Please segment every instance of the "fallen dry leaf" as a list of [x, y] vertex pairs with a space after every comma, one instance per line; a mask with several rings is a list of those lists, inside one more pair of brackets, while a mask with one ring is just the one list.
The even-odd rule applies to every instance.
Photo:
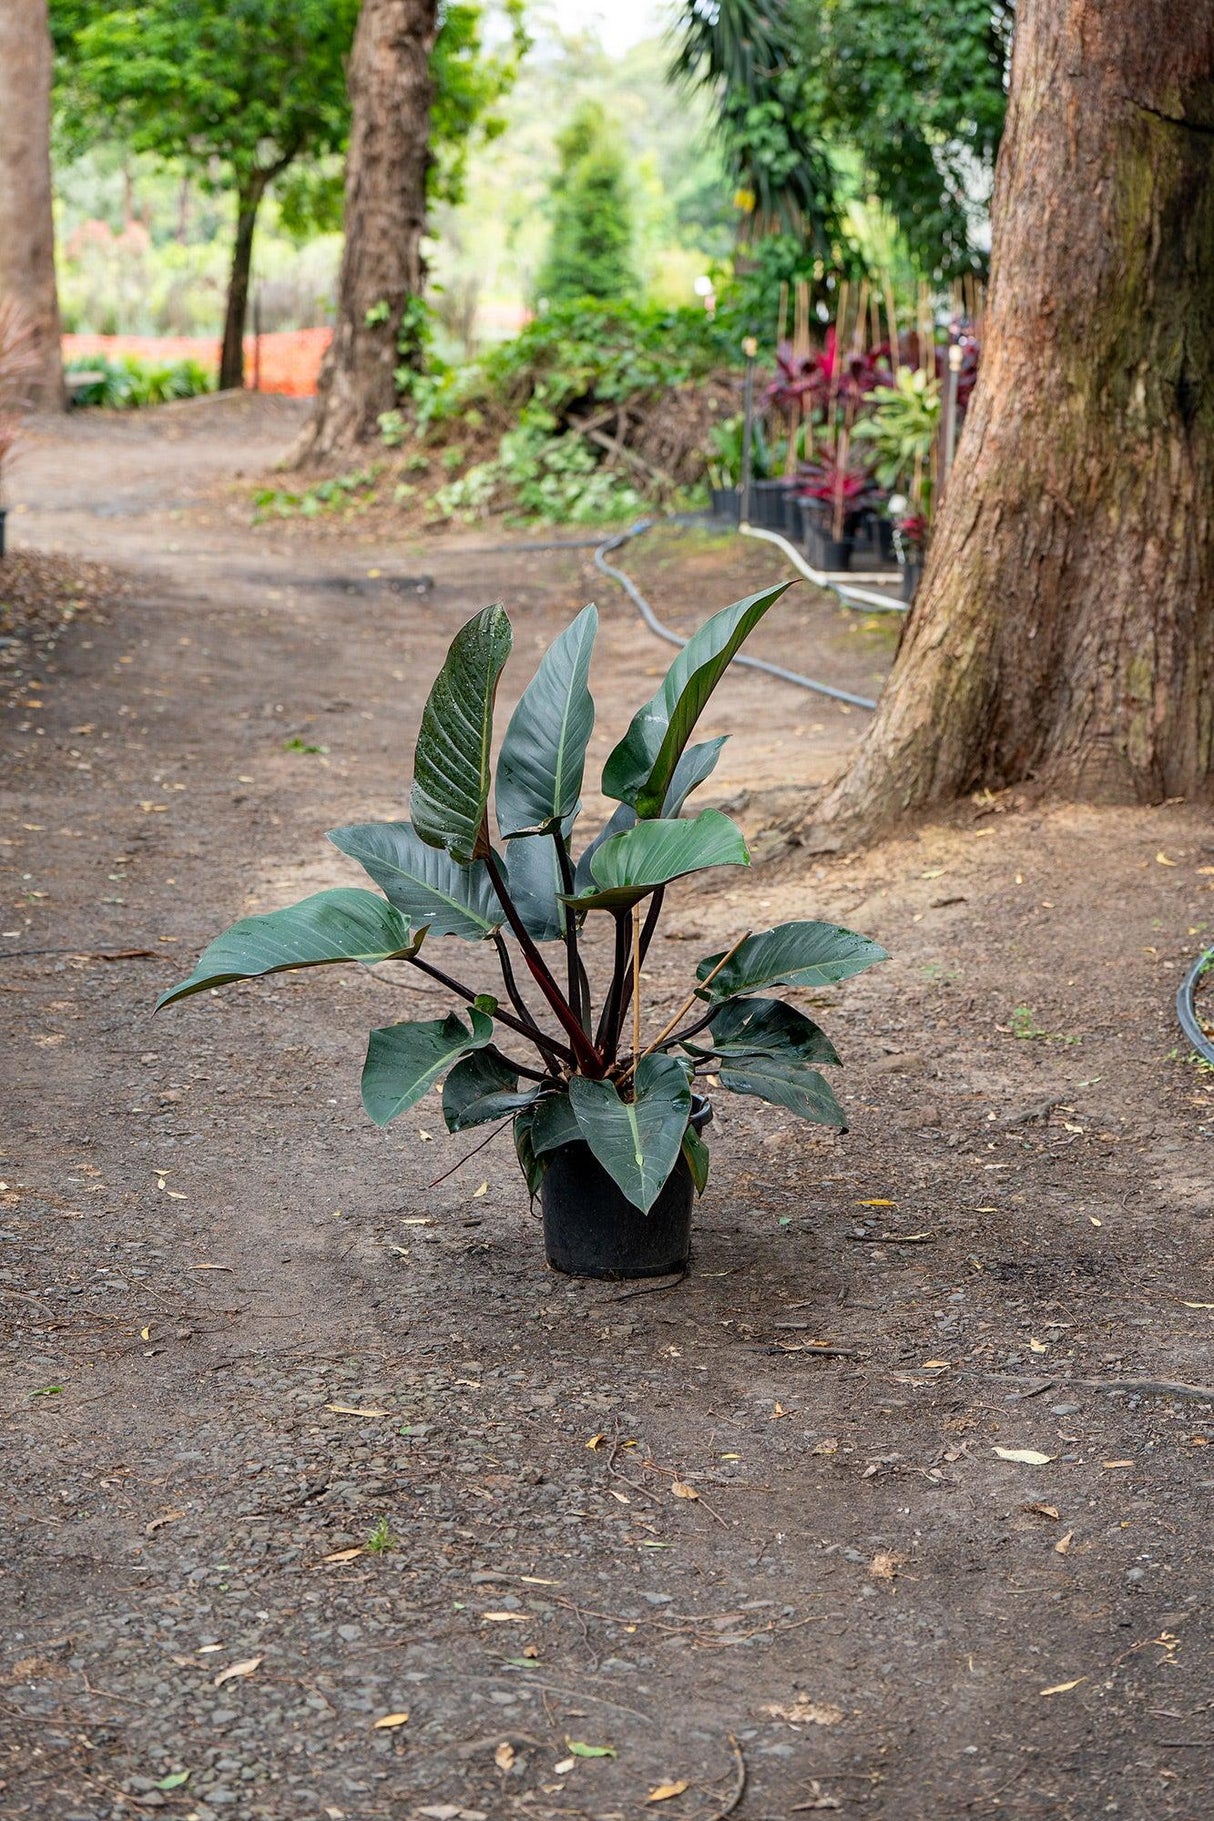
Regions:
[[893, 1207], [899, 1205], [896, 1201], [887, 1199], [877, 1198], [878, 1199], [861, 1200], [855, 1204], [864, 1207]]
[[1058, 1457], [1030, 1449], [1007, 1449], [996, 1445], [993, 1450], [999, 1458], [1011, 1462], [1037, 1466], [1049, 1464]]
[[1073, 1530], [1070, 1530], [1054, 1544], [1054, 1552], [1064, 1556], [1069, 1552], [1074, 1533]]
[[214, 1678], [213, 1685], [217, 1688], [231, 1680], [251, 1676], [264, 1661], [264, 1657], [258, 1656], [237, 1662], [226, 1667]]
[[1048, 1687], [1039, 1691], [1041, 1696], [1049, 1696], [1070, 1691], [1088, 1679], [1085, 1675], [1072, 1680]]
[[762, 1707], [760, 1711], [774, 1718], [782, 1719], [792, 1724], [810, 1724], [824, 1726], [832, 1726], [839, 1723], [845, 1717], [843, 1709], [837, 1705], [806, 1700], [797, 1700], [790, 1705], [770, 1704]]
[[507, 1623], [523, 1623], [528, 1622], [527, 1616], [521, 1613], [506, 1611], [485, 1611], [480, 1616], [485, 1621]]
[[145, 1534], [150, 1536], [157, 1530], [165, 1525], [182, 1519], [186, 1514], [184, 1510], [176, 1509], [165, 1513], [151, 1520], [145, 1527]]
[[338, 1551], [321, 1558], [320, 1565], [345, 1563], [354, 1560], [363, 1555], [364, 1551], [362, 1544]]
[[573, 1770], [575, 1766], [575, 1761], [573, 1757], [568, 1757], [557, 1762], [553, 1767], [554, 1774], [561, 1775], [567, 1774]]
[[1171, 859], [1161, 851], [1156, 854], [1156, 863], [1165, 866], [1174, 867], [1180, 863]]
[[896, 1576], [898, 1568], [907, 1560], [905, 1556], [885, 1551], [875, 1553], [869, 1566], [869, 1572], [872, 1577], [892, 1583]]
[[1033, 1502], [1024, 1507], [1025, 1511], [1031, 1514], [1039, 1515], [1055, 1521], [1060, 1518], [1060, 1512], [1055, 1506], [1041, 1502]]
[[393, 1730], [405, 1724], [409, 1718], [408, 1712], [392, 1712], [377, 1718], [373, 1723], [373, 1730]]
[[1214, 1303], [1204, 1302], [1196, 1302], [1184, 1301], [1182, 1306], [1189, 1309], [1200, 1310], [1214, 1310]]
[[502, 1741], [496, 1748], [494, 1754], [494, 1760], [497, 1767], [504, 1772], [510, 1772], [515, 1762], [515, 1750], [509, 1741]]
[[356, 1407], [341, 1403], [329, 1403], [324, 1406], [327, 1411], [359, 1417], [375, 1418], [387, 1416], [389, 1411], [382, 1408], [368, 1408]]
[[652, 1789], [645, 1799], [648, 1804], [667, 1800], [679, 1796], [687, 1790], [689, 1786], [688, 1780], [680, 1780], [662, 1783]]
[[1133, 1460], [1119, 1459], [1115, 1460], [1102, 1461], [1102, 1467], [1107, 1470], [1131, 1468], [1135, 1464]]
[[671, 1489], [674, 1496], [687, 1500], [699, 1500], [700, 1494], [694, 1487], [687, 1483], [677, 1479], [673, 1481]]
[[589, 1438], [584, 1445], [588, 1449], [592, 1451], [597, 1451], [608, 1438], [605, 1433], [596, 1433]]
[[1045, 1354], [1048, 1350], [1047, 1343], [1034, 1338], [1030, 1338], [1029, 1345], [1031, 1351], [1035, 1354]]
[[481, 1198], [487, 1195], [488, 1189], [488, 1181], [483, 1181], [474, 1192], [473, 1198]]

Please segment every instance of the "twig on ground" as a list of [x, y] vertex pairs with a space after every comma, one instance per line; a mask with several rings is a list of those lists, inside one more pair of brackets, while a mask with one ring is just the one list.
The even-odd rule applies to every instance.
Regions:
[[728, 1737], [736, 1769], [736, 1774], [733, 1789], [725, 1804], [710, 1817], [707, 1821], [724, 1821], [739, 1806], [746, 1788], [747, 1772], [746, 1763], [741, 1746], [735, 1736], [731, 1734]]
[[857, 1243], [882, 1244], [915, 1244], [933, 1242], [936, 1237], [935, 1232], [925, 1231], [916, 1233], [904, 1234], [885, 1233], [877, 1234], [845, 1233], [844, 1238], [849, 1241]]

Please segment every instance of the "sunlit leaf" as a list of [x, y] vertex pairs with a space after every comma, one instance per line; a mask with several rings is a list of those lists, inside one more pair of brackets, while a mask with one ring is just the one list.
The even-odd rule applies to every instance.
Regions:
[[587, 745], [594, 725], [594, 705], [586, 684], [598, 621], [597, 608], [589, 604], [548, 648], [531, 683], [522, 695], [508, 725], [498, 761], [495, 796], [498, 824], [503, 837], [549, 832], [564, 822], [578, 808]]
[[720, 812], [708, 808], [693, 820], [645, 820], [604, 842], [592, 858], [590, 868], [596, 889], [572, 901], [576, 909], [622, 909], [638, 901], [652, 890], [681, 876], [717, 865], [749, 865], [749, 852], [738, 826]]
[[425, 932], [412, 932], [407, 917], [376, 894], [358, 887], [344, 887], [316, 894], [289, 908], [240, 920], [205, 949], [190, 977], [160, 996], [157, 1009], [213, 987], [241, 979], [260, 977], [278, 972], [355, 961], [366, 965], [415, 953]]
[[435, 1082], [458, 1058], [488, 1043], [494, 1034], [492, 1019], [470, 1007], [471, 1033], [453, 1012], [441, 1020], [402, 1023], [372, 1031], [362, 1077], [362, 1096], [365, 1109], [376, 1124], [383, 1126], [418, 1102]]
[[431, 936], [456, 936], [469, 940], [483, 940], [505, 921], [482, 860], [462, 866], [443, 850], [423, 842], [407, 821], [344, 826], [329, 832], [328, 839], [342, 852], [359, 862], [388, 898], [418, 926], [428, 926]]
[[702, 711], [743, 641], [791, 584], [785, 583], [742, 600], [714, 615], [695, 633], [673, 662], [659, 691], [635, 716], [626, 735], [609, 756], [602, 776], [605, 795], [632, 804], [642, 818], [660, 816], [679, 760]]
[[486, 809], [490, 787], [494, 703], [498, 682], [513, 644], [510, 623], [500, 603], [483, 609], [457, 633], [424, 707], [416, 749], [410, 807], [413, 827], [424, 842], [446, 850], [461, 864], [483, 857], [487, 850]]
[[[711, 1001], [721, 1001], [776, 985], [818, 987], [834, 984], [888, 958], [887, 952], [876, 943], [850, 930], [816, 921], [789, 922], [747, 938], [706, 988], [705, 996]], [[697, 966], [697, 978], [704, 980], [722, 958], [719, 954], [704, 958]]]
[[654, 1055], [641, 1059], [633, 1081], [635, 1100], [623, 1101], [614, 1082], [573, 1076], [569, 1085], [569, 1095], [580, 1131], [596, 1158], [632, 1205], [647, 1213], [660, 1194], [677, 1161], [691, 1112], [691, 1091], [686, 1067], [673, 1057]]

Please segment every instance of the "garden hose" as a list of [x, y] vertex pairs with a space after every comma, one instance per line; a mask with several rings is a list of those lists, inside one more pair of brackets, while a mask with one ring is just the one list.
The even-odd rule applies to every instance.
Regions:
[[[641, 519], [628, 529], [600, 543], [594, 553], [594, 565], [602, 572], [619, 583], [637, 607], [650, 630], [658, 637], [680, 648], [689, 642], [658, 620], [651, 606], [627, 574], [607, 561], [607, 555], [651, 529], [660, 521]], [[870, 710], [877, 708], [875, 701], [791, 671], [753, 656], [740, 654], [732, 661], [846, 704]]]
[[1206, 1032], [1198, 1016], [1195, 1000], [1196, 989], [1206, 972], [1214, 968], [1214, 947], [1205, 951], [1193, 964], [1185, 976], [1177, 995], [1177, 1014], [1182, 1031], [1199, 1056], [1214, 1065], [1214, 1041]]

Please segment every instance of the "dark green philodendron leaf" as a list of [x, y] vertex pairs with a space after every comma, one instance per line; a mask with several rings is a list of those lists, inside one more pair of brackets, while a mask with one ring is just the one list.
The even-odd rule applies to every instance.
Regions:
[[483, 940], [500, 927], [505, 920], [482, 860], [461, 866], [449, 854], [422, 841], [407, 821], [345, 826], [329, 832], [328, 838], [339, 850], [360, 863], [393, 904], [406, 913], [416, 926], [427, 926], [434, 937], [452, 935], [475, 941]]
[[686, 748], [675, 767], [661, 810], [662, 818], [673, 818], [679, 816], [688, 798], [713, 772], [728, 736], [722, 735]]
[[[748, 937], [708, 986], [704, 995], [711, 1001], [721, 1001], [775, 985], [819, 987], [846, 979], [890, 957], [880, 945], [848, 929], [819, 922], [805, 921], [782, 924], [769, 931]], [[697, 966], [697, 978], [703, 981], [722, 958], [717, 955], [704, 958]]]
[[[714, 770], [721, 750], [728, 736], [719, 736], [711, 740], [688, 747], [677, 765], [662, 808], [662, 817], [672, 819], [679, 816], [689, 796]], [[593, 890], [592, 860], [594, 855], [605, 842], [635, 825], [638, 816], [630, 803], [621, 803], [606, 824], [579, 857], [575, 872], [575, 892], [579, 897]]]
[[634, 826], [637, 818], [631, 805], [620, 804], [609, 820], [580, 855], [575, 868], [575, 894], [579, 897], [593, 890], [594, 882], [591, 868], [594, 856], [608, 840]]
[[691, 1111], [691, 1091], [686, 1067], [671, 1056], [653, 1055], [642, 1058], [634, 1078], [635, 1101], [623, 1101], [613, 1081], [571, 1077], [569, 1094], [580, 1131], [594, 1155], [632, 1205], [648, 1213], [677, 1163]]
[[565, 822], [578, 808], [587, 747], [594, 724], [594, 703], [586, 685], [598, 620], [596, 607], [589, 604], [547, 650], [533, 679], [524, 692], [508, 724], [498, 760], [495, 796], [498, 823], [502, 838], [547, 833]]
[[533, 1202], [540, 1191], [548, 1163], [536, 1154], [533, 1144], [533, 1131], [536, 1108], [533, 1104], [519, 1111], [513, 1123], [513, 1136], [517, 1157], [527, 1185], [530, 1197]]
[[438, 1078], [463, 1056], [491, 1041], [494, 1028], [491, 1018], [470, 1007], [471, 1033], [454, 1012], [439, 1020], [402, 1023], [371, 1031], [362, 1077], [362, 1097], [365, 1110], [377, 1125], [383, 1126], [418, 1102]]
[[445, 850], [462, 865], [483, 857], [488, 847], [486, 811], [490, 787], [493, 710], [498, 682], [513, 643], [510, 622], [499, 603], [482, 610], [457, 633], [423, 710], [416, 750], [410, 806], [413, 828], [425, 843]]
[[532, 1130], [532, 1144], [537, 1156], [544, 1156], [566, 1144], [582, 1140], [582, 1134], [573, 1111], [568, 1092], [563, 1091], [558, 1093], [547, 1093], [537, 1102]]
[[643, 819], [660, 816], [679, 760], [706, 703], [748, 634], [791, 584], [786, 583], [746, 598], [711, 617], [690, 639], [673, 662], [659, 691], [635, 716], [626, 735], [609, 756], [604, 769], [602, 784], [605, 795], [632, 804]]
[[688, 1126], [682, 1141], [681, 1152], [691, 1172], [697, 1195], [703, 1195], [708, 1182], [710, 1165], [710, 1155], [708, 1145], [692, 1124]]
[[779, 1051], [768, 1055], [752, 1054], [722, 1058], [718, 1076], [721, 1087], [742, 1095], [750, 1095], [787, 1108], [807, 1120], [846, 1130], [846, 1116], [825, 1079], [819, 1072], [802, 1061], [791, 1051]]
[[711, 1046], [704, 1037], [683, 1046], [694, 1055], [744, 1056], [751, 1054], [790, 1054], [807, 1064], [838, 1064], [840, 1059], [833, 1045], [818, 1025], [797, 1009], [779, 1000], [763, 998], [740, 998], [729, 1001], [720, 1007], [711, 1022]]
[[509, 894], [530, 936], [538, 943], [560, 939], [564, 932], [564, 909], [559, 897], [563, 882], [553, 838], [545, 837], [525, 837], [508, 842], [501, 864], [506, 875]]
[[376, 894], [362, 888], [347, 887], [321, 892], [285, 909], [240, 920], [206, 948], [189, 978], [159, 996], [156, 1009], [218, 985], [288, 970], [354, 961], [368, 964], [407, 957], [418, 950], [426, 931], [411, 931], [408, 918]]
[[458, 1061], [445, 1079], [442, 1096], [442, 1110], [449, 1131], [456, 1132], [506, 1117], [533, 1103], [541, 1091], [538, 1085], [530, 1085], [526, 1091], [520, 1092], [518, 1074], [505, 1059], [489, 1050], [477, 1050]]
[[720, 865], [749, 865], [749, 854], [744, 838], [736, 825], [719, 811], [707, 809], [694, 819], [644, 820], [607, 841], [593, 854], [590, 869], [596, 889], [571, 901], [577, 910], [627, 908], [657, 887], [692, 872]]

